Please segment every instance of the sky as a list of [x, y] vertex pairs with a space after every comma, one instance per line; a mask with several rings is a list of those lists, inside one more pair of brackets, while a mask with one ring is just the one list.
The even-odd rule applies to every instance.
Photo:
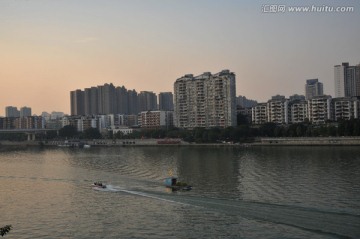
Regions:
[[[200, 75], [204, 72], [216, 73], [224, 69], [228, 69], [236, 74], [236, 94], [264, 103], [273, 96], [278, 94], [288, 96], [295, 94], [304, 94], [304, 86], [307, 79], [318, 78], [324, 85], [324, 93], [334, 96], [333, 66], [347, 61], [351, 65], [360, 64], [360, 1], [356, 0], [300, 0], [243, 0], [38, 0], [0, 0], [0, 116], [5, 116], [5, 106], [31, 107], [33, 114], [56, 111], [70, 113], [70, 91], [110, 83], [139, 91], [152, 91], [156, 93], [168, 91], [173, 91], [173, 85], [176, 80], [186, 74]], [[328, 7], [349, 6], [353, 7], [353, 12], [289, 12], [292, 6], [313, 6]], [[285, 6], [285, 12], [269, 12], [270, 6]]]

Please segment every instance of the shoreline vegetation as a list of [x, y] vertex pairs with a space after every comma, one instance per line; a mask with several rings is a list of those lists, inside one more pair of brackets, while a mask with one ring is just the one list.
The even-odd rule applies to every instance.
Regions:
[[148, 146], [153, 147], [217, 147], [242, 147], [275, 146], [360, 146], [360, 137], [297, 137], [275, 138], [264, 137], [253, 139], [253, 142], [241, 143], [236, 143], [227, 141], [212, 143], [197, 143], [193, 142], [191, 143], [177, 139], [125, 139], [121, 140], [103, 139], [81, 140], [49, 140], [43, 141], [39, 140], [31, 141], [16, 141], [0, 140], [0, 148], [5, 147], [57, 147], [80, 148], [84, 145], [88, 145], [92, 147], [144, 147]]
[[335, 122], [329, 122], [322, 124], [301, 123], [286, 125], [281, 125], [273, 123], [267, 123], [260, 125], [253, 125], [238, 115], [238, 126], [234, 127], [220, 128], [205, 128], [183, 129], [176, 128], [140, 129], [134, 129], [131, 134], [124, 134], [120, 132], [113, 134], [111, 130], [105, 129], [100, 132], [97, 128], [88, 128], [82, 132], [78, 132], [76, 126], [67, 125], [57, 131], [49, 131], [44, 134], [37, 134], [30, 137], [24, 133], [6, 133], [0, 134], [0, 146], [49, 146], [80, 147], [84, 145], [93, 146], [241, 146], [246, 147], [251, 146], [302, 145], [306, 146], [321, 145], [360, 145], [360, 119], [342, 120]]

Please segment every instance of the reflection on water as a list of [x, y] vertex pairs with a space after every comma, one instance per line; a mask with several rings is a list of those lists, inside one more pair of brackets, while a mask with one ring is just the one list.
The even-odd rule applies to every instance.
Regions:
[[[67, 237], [74, 238], [170, 238], [276, 238], [280, 237], [293, 238], [331, 238], [341, 236], [360, 237], [360, 162], [359, 149], [355, 147], [277, 147], [229, 148], [195, 147], [122, 147], [115, 148], [2, 150], [0, 154], [0, 206], [3, 212], [0, 216], [1, 222], [12, 224], [14, 228], [8, 236], [16, 238], [61, 238]], [[166, 191], [162, 184], [163, 179], [171, 172], [181, 180], [193, 185], [193, 191], [172, 193]], [[90, 184], [98, 179], [105, 182], [111, 186], [105, 190], [92, 190]]]

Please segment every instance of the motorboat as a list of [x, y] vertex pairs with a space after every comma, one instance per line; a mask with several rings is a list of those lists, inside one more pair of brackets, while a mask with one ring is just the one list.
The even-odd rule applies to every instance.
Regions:
[[165, 178], [164, 183], [167, 188], [171, 188], [173, 190], [171, 191], [176, 191], [180, 190], [184, 191], [188, 191], [192, 189], [192, 186], [191, 186], [184, 182], [181, 182], [177, 181], [177, 177], [172, 176], [172, 177]]
[[104, 183], [100, 182], [95, 182], [91, 185], [95, 188], [106, 188], [106, 185]]

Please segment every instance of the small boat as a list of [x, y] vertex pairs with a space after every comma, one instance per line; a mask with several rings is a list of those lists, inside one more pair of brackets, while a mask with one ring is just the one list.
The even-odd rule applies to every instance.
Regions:
[[192, 189], [192, 186], [191, 186], [184, 182], [181, 182], [177, 181], [177, 177], [172, 176], [172, 177], [165, 178], [164, 183], [167, 188], [171, 188], [174, 191], [182, 190], [183, 191], [188, 191]]
[[106, 188], [106, 185], [104, 183], [100, 182], [95, 182], [91, 185], [95, 188]]

